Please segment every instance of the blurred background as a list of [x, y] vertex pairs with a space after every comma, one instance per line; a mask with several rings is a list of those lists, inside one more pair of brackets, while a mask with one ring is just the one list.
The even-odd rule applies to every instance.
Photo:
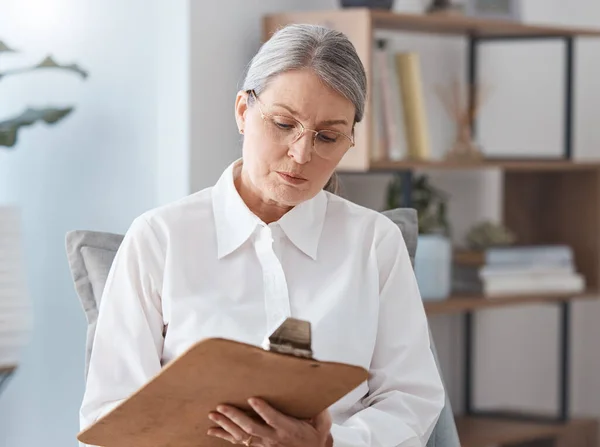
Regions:
[[[390, 11], [338, 21], [339, 13], [350, 11], [337, 0], [162, 1], [158, 0], [0, 0], [0, 250], [22, 260], [22, 278], [17, 306], [9, 309], [14, 283], [0, 274], [0, 304], [7, 314], [0, 329], [0, 370], [6, 371], [0, 391], [0, 447], [76, 446], [79, 408], [84, 388], [85, 315], [75, 291], [65, 252], [65, 233], [75, 228], [122, 233], [140, 213], [214, 184], [226, 166], [242, 154], [234, 116], [234, 101], [247, 64], [265, 37], [263, 19], [270, 14], [274, 25], [305, 16], [295, 14], [312, 10], [316, 22], [357, 28], [371, 21], [389, 24], [360, 41], [369, 62], [372, 110], [360, 128], [362, 145], [340, 169], [344, 195], [352, 201], [377, 210], [398, 206], [418, 207], [424, 221], [434, 206], [433, 227], [422, 227], [422, 239], [419, 274], [444, 377], [456, 416], [474, 415], [480, 410], [509, 409], [513, 420], [536, 427], [542, 414], [560, 427], [567, 421], [590, 420], [585, 433], [595, 433], [600, 415], [600, 304], [596, 292], [600, 271], [600, 153], [600, 3], [596, 0], [465, 1], [431, 11], [431, 1], [395, 0]], [[567, 256], [569, 278], [538, 290], [522, 279], [482, 282], [483, 271], [494, 277], [493, 256], [523, 256], [530, 261], [540, 253], [527, 252], [529, 245], [544, 246], [546, 256]], [[481, 98], [474, 140], [458, 138], [465, 122], [456, 113], [471, 117], [468, 105], [457, 106], [474, 61]], [[28, 108], [53, 108], [59, 111], [38, 114], [55, 124], [38, 121], [17, 131], [17, 118]], [[491, 32], [497, 39], [479, 45], [475, 62], [465, 36]], [[484, 434], [482, 440], [463, 443], [475, 447], [504, 443]], [[597, 446], [597, 438], [592, 434], [569, 445]], [[18, 73], [22, 68], [34, 67], [51, 55], [50, 66]], [[457, 273], [468, 269], [475, 277], [457, 277]], [[554, 30], [529, 28], [532, 24], [543, 24]], [[565, 127], [570, 115], [572, 126], [565, 138]], [[532, 440], [507, 437], [514, 444]], [[390, 91], [403, 99], [389, 102]], [[396, 54], [417, 56], [407, 62]], [[510, 434], [513, 426], [507, 425], [499, 431]], [[16, 253], [16, 236], [24, 249]], [[0, 256], [0, 271], [9, 262]], [[511, 272], [524, 268], [516, 261]]]

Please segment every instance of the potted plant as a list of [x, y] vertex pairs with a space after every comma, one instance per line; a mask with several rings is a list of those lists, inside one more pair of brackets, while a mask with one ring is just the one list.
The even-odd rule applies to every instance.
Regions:
[[[448, 195], [432, 185], [426, 175], [416, 175], [412, 178], [409, 190], [410, 194], [410, 202], [409, 207], [416, 209], [419, 221], [419, 232], [417, 248], [415, 259], [415, 273], [423, 300], [441, 300], [447, 298], [451, 291], [451, 277], [452, 255], [451, 228], [447, 216], [447, 209]], [[397, 172], [387, 187], [387, 201], [386, 205], [388, 209], [404, 207], [404, 176]]]
[[[0, 388], [17, 367], [19, 354], [29, 335], [31, 315], [27, 298], [22, 248], [21, 223], [19, 207], [0, 204], [0, 273], [0, 333]], [[38, 108], [29, 107], [19, 115], [0, 120], [0, 148], [10, 149], [16, 147], [19, 133], [24, 127], [40, 122], [54, 124], [62, 120], [73, 111], [73, 107], [59, 108], [52, 107]], [[9, 76], [21, 75], [38, 70], [57, 69], [75, 73], [85, 79], [88, 74], [76, 65], [59, 65], [51, 56], [47, 56], [39, 63], [33, 66], [9, 70], [0, 71], [0, 81]], [[0, 55], [17, 52], [0, 41]]]

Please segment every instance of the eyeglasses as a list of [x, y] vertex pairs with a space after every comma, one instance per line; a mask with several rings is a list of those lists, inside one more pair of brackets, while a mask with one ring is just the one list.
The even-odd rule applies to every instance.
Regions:
[[307, 128], [297, 120], [289, 116], [273, 114], [269, 114], [264, 111], [264, 106], [258, 98], [253, 89], [247, 92], [255, 99], [258, 105], [264, 125], [265, 135], [275, 144], [279, 144], [283, 146], [288, 146], [299, 140], [307, 131], [313, 133], [312, 146], [316, 154], [325, 159], [334, 159], [342, 155], [355, 144], [353, 138], [341, 132], [330, 130], [322, 130], [318, 131]]

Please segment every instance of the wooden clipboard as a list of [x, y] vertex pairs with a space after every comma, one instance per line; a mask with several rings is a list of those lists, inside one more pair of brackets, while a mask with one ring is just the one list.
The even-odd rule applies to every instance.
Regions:
[[364, 368], [338, 363], [313, 360], [310, 344], [310, 323], [288, 318], [271, 336], [269, 350], [235, 341], [218, 338], [207, 339], [196, 343], [182, 355], [168, 364], [159, 374], [109, 413], [78, 434], [77, 439], [86, 444], [105, 447], [226, 447], [230, 443], [207, 435], [208, 428], [216, 426], [208, 418], [209, 412], [216, 410], [217, 405], [227, 403], [236, 406], [254, 417], [258, 417], [247, 403], [249, 397], [260, 397], [280, 411], [293, 417], [305, 419], [313, 417], [336, 402], [368, 379], [369, 374]]

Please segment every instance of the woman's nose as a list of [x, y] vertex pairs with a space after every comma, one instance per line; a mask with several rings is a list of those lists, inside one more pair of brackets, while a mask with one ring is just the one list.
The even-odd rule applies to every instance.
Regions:
[[295, 142], [291, 144], [288, 151], [288, 155], [293, 158], [295, 162], [299, 164], [303, 164], [307, 163], [311, 160], [312, 156], [313, 146], [313, 134], [309, 132], [306, 132], [298, 138]]

